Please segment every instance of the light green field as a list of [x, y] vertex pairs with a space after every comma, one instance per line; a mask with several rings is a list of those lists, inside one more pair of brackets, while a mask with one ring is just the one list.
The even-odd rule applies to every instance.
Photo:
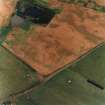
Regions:
[[36, 72], [33, 71], [35, 70], [33, 70], [25, 64], [23, 63], [13, 55], [7, 51], [7, 50], [2, 47], [0, 47], [0, 100], [16, 93], [21, 92], [29, 88], [30, 88], [38, 82], [36, 78]]

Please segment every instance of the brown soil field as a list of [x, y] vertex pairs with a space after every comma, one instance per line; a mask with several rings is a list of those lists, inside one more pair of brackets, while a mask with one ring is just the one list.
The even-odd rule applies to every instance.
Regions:
[[17, 27], [13, 29], [13, 31], [9, 33], [8, 37], [7, 38], [3, 44], [3, 46], [7, 48], [36, 70], [39, 74], [46, 76], [51, 74], [56, 71], [60, 68], [67, 64], [72, 62], [78, 58], [83, 54], [87, 52], [91, 49], [95, 47], [99, 44], [105, 41], [105, 14], [103, 13], [99, 13], [91, 9], [88, 9], [80, 6], [69, 4], [65, 4], [64, 6], [64, 10], [58, 15], [54, 17], [51, 22], [47, 27], [40, 27], [32, 26], [32, 28], [27, 32]]
[[96, 3], [102, 6], [105, 6], [105, 0], [96, 0]]
[[0, 27], [1, 27], [5, 25], [9, 22], [9, 19], [14, 10], [15, 6], [16, 6], [16, 2], [18, 1], [14, 0], [0, 0]]

